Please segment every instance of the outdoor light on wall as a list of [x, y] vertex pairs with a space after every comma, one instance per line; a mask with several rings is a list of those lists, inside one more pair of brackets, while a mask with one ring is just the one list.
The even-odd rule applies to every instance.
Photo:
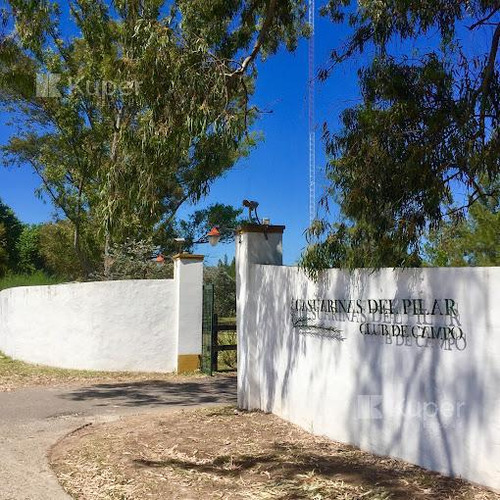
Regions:
[[[255, 225], [264, 226], [264, 236], [268, 240], [267, 229], [270, 225], [270, 218], [263, 218], [262, 221], [258, 218], [257, 209], [259, 203], [255, 201], [243, 200], [243, 206], [248, 208], [248, 220], [251, 225]], [[206, 235], [196, 241], [193, 241], [192, 244], [200, 244], [209, 243], [213, 248], [220, 242], [222, 235], [220, 226], [213, 226]], [[227, 227], [223, 227], [223, 231], [225, 235], [228, 231], [235, 231], [238, 236], [239, 234], [239, 241], [241, 244], [241, 232], [237, 228]], [[176, 243], [181, 247], [186, 244], [186, 239], [182, 238], [175, 238]]]
[[221, 236], [221, 234], [217, 226], [215, 226], [208, 232], [207, 237], [208, 241], [211, 246], [216, 246], [220, 240]]
[[[213, 226], [211, 230], [205, 235], [201, 238], [197, 240], [192, 242], [192, 244], [204, 244], [208, 243], [212, 246], [216, 246], [219, 242], [220, 240], [222, 235], [220, 231], [218, 226]], [[182, 239], [184, 243], [187, 240], [183, 239]]]
[[[218, 226], [213, 226], [212, 228], [206, 235], [199, 239], [191, 242], [191, 245], [204, 244], [208, 243], [212, 246], [216, 246], [219, 242], [222, 235], [220, 231]], [[187, 243], [187, 238], [174, 238], [174, 241], [177, 246], [177, 250], [179, 254], [184, 253]]]

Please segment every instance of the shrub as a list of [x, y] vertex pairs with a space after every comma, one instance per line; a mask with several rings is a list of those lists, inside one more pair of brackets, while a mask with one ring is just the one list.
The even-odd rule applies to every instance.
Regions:
[[154, 259], [158, 254], [158, 248], [154, 245], [150, 239], [137, 241], [133, 240], [127, 240], [124, 244], [114, 245], [111, 249], [108, 257], [110, 262], [109, 268], [106, 274], [100, 272], [94, 276], [96, 279], [105, 280], [147, 279], [168, 279], [173, 277], [173, 263], [169, 261], [158, 262]]
[[42, 271], [38, 271], [28, 274], [8, 274], [2, 278], [0, 278], [0, 290], [22, 286], [27, 286], [48, 285], [61, 283], [63, 280], [59, 278], [51, 276]]

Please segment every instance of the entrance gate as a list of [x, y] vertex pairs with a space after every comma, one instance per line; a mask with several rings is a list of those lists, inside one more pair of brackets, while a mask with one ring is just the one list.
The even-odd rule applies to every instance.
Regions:
[[236, 332], [236, 324], [232, 323], [220, 322], [218, 317], [214, 310], [214, 304], [215, 292], [213, 284], [203, 285], [203, 305], [202, 328], [202, 353], [201, 368], [202, 372], [211, 375], [215, 372], [224, 370], [219, 370], [219, 366], [218, 353], [224, 351], [237, 351], [237, 344], [224, 344], [222, 339], [219, 338], [219, 332]]
[[201, 368], [202, 372], [207, 374], [212, 375], [213, 357], [213, 352], [212, 345], [213, 347], [214, 317], [214, 284], [203, 285], [203, 302], [202, 325], [202, 357]]

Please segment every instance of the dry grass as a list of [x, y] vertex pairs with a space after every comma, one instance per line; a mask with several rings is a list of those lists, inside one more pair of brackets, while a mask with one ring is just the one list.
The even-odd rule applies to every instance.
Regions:
[[65, 438], [52, 449], [51, 463], [65, 489], [74, 497], [82, 500], [127, 499], [151, 499], [187, 500], [191, 499], [270, 500], [321, 499], [358, 500], [419, 499], [426, 500], [499, 500], [499, 495], [461, 480], [448, 478], [401, 461], [372, 455], [351, 447], [312, 435], [274, 416], [256, 412], [239, 412], [231, 408], [179, 411], [160, 416], [135, 417], [108, 424], [83, 429]]
[[[174, 380], [183, 378], [173, 374], [153, 373], [113, 372], [60, 369], [41, 365], [30, 364], [20, 361], [14, 360], [0, 352], [0, 392], [4, 392], [26, 387], [49, 386], [58, 386], [73, 385], [90, 382], [94, 383], [109, 382], [139, 381], [156, 380]], [[190, 374], [191, 376], [203, 376], [200, 374]]]
[[[218, 369], [221, 371], [236, 371], [237, 367], [237, 351], [222, 351], [218, 353]], [[219, 344], [233, 345], [237, 345], [237, 333], [235, 328], [233, 331], [221, 331], [218, 335], [218, 340]], [[236, 325], [237, 319], [236, 317], [219, 317], [217, 322], [221, 325]]]
[[[237, 351], [222, 351], [218, 353], [218, 369], [222, 371], [236, 371], [237, 367]], [[219, 344], [232, 345], [237, 345], [237, 335], [236, 331], [233, 332], [229, 331], [219, 333]]]

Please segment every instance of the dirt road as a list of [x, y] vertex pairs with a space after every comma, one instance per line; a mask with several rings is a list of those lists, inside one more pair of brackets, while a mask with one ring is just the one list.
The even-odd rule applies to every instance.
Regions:
[[149, 381], [90, 385], [81, 387], [24, 389], [0, 393], [0, 500], [60, 500], [69, 498], [60, 487], [50, 469], [46, 457], [47, 451], [58, 439], [81, 426], [99, 422], [115, 420], [122, 417], [185, 407], [204, 406], [220, 404], [234, 404], [236, 400], [236, 378], [231, 376], [220, 376], [212, 378], [195, 378], [191, 381]]

